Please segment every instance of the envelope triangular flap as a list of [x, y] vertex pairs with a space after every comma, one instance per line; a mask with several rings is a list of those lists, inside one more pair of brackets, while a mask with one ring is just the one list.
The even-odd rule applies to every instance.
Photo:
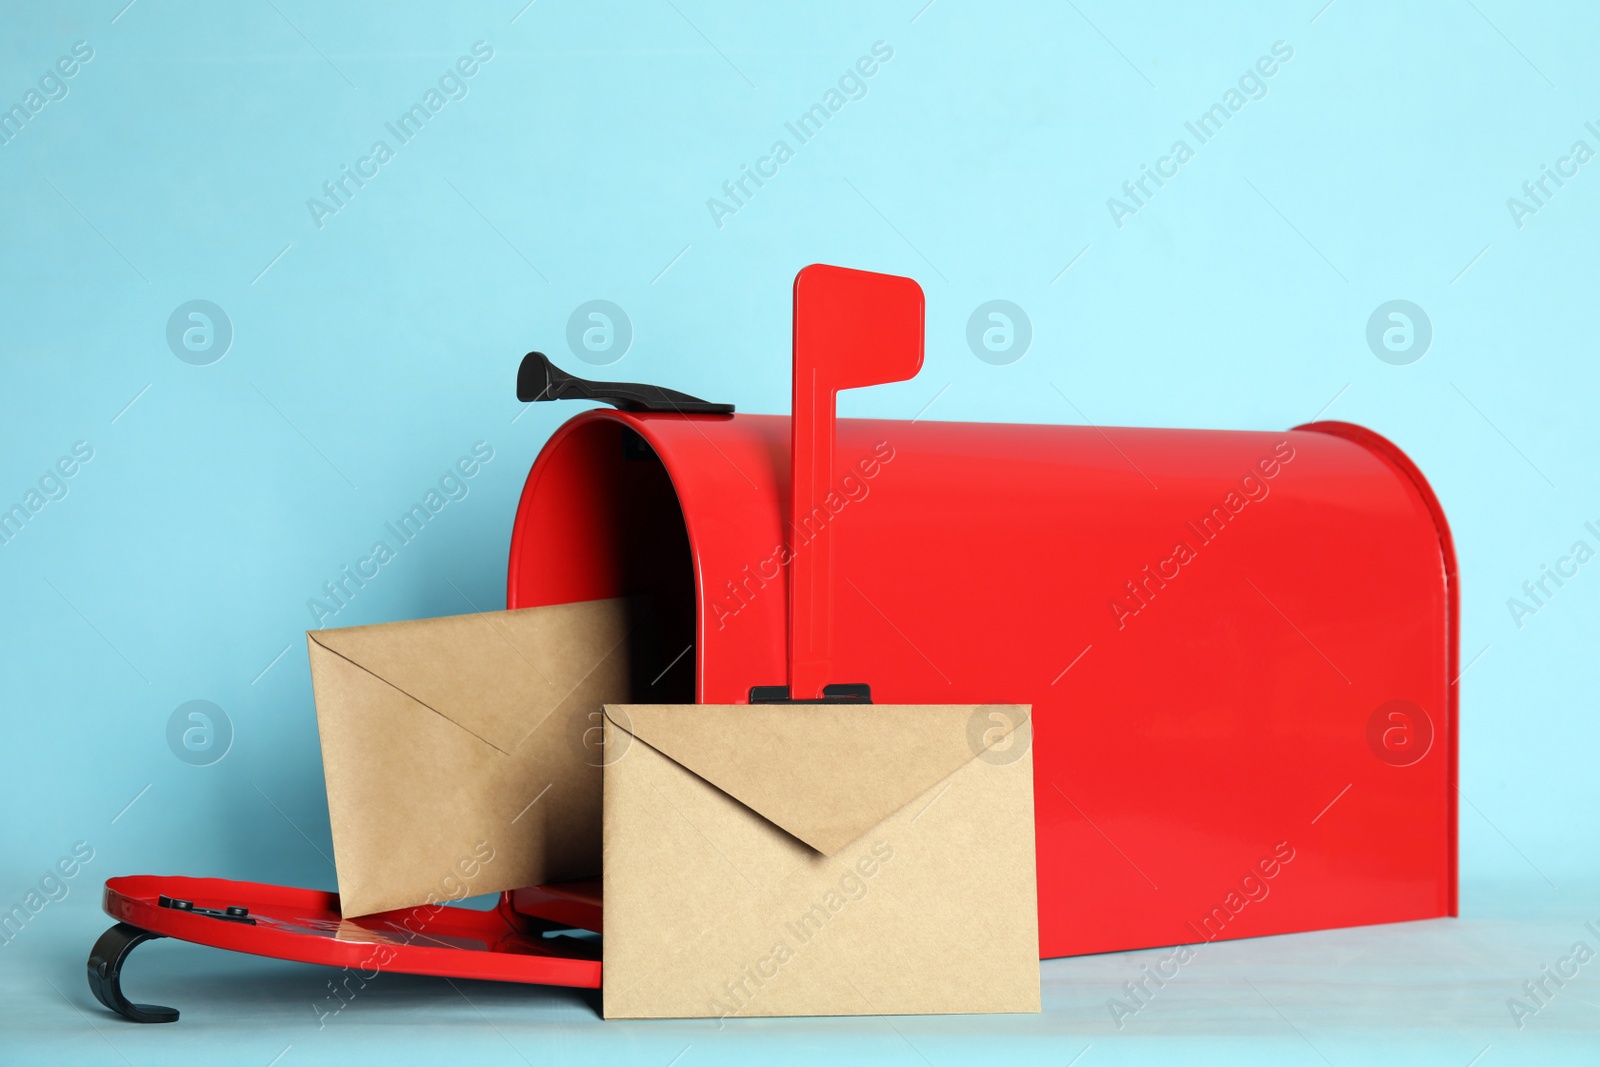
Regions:
[[832, 855], [986, 750], [1001, 742], [1010, 731], [979, 733], [975, 742], [971, 722], [986, 709], [1004, 710], [1013, 730], [1028, 718], [1027, 706], [1010, 705], [817, 705], [607, 705], [605, 714], [615, 724], [823, 854]]
[[635, 606], [623, 598], [308, 632], [310, 640], [380, 678], [503, 752], [512, 753], [542, 718], [557, 709], [595, 668], [616, 651], [626, 636]]

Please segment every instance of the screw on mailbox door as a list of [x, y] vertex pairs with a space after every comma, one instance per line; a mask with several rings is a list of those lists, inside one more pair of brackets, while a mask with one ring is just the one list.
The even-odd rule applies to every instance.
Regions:
[[157, 902], [160, 907], [227, 921], [255, 925], [256, 919], [249, 917], [248, 909], [240, 906], [227, 906], [221, 909], [212, 909], [196, 906], [192, 901], [160, 895]]

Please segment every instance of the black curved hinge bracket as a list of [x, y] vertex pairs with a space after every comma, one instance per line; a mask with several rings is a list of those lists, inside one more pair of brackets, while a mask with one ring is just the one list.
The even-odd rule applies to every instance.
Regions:
[[542, 353], [530, 352], [523, 359], [517, 375], [517, 397], [524, 402], [559, 400], [588, 400], [608, 403], [620, 410], [634, 412], [728, 415], [734, 412], [734, 405], [710, 402], [667, 388], [646, 384], [614, 382], [593, 382], [571, 375], [557, 367]]
[[94, 945], [87, 963], [89, 987], [96, 999], [106, 1007], [131, 1021], [141, 1023], [161, 1023], [178, 1021], [178, 1009], [148, 1004], [135, 1004], [127, 1000], [120, 988], [121, 969], [132, 950], [143, 942], [165, 936], [124, 923], [117, 923], [105, 932]]

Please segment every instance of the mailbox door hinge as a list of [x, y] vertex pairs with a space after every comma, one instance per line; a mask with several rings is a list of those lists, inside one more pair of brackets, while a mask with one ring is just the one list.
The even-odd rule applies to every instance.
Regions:
[[822, 698], [813, 699], [794, 699], [790, 697], [790, 688], [786, 685], [752, 686], [749, 693], [749, 704], [872, 704], [870, 685], [865, 683], [829, 684], [824, 686]]

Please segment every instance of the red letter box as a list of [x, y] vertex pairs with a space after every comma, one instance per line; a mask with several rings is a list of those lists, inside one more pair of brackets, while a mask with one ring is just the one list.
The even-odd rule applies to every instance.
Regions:
[[823, 686], [869, 686], [872, 701], [901, 704], [987, 702], [1033, 704], [1041, 954], [1050, 957], [1455, 914], [1455, 563], [1444, 514], [1420, 471], [1390, 442], [1357, 426], [1327, 421], [1276, 433], [833, 419], [833, 390], [912, 376], [921, 360], [921, 291], [908, 280], [814, 265], [795, 283], [795, 416], [677, 414], [669, 398], [643, 411], [590, 410], [550, 438], [528, 478], [512, 536], [508, 606], [517, 607], [645, 593], [666, 607], [660, 649], [677, 663], [679, 699], [731, 704], [789, 682], [795, 699], [820, 698]]
[[[922, 362], [922, 291], [909, 279], [812, 265], [795, 279], [793, 417], [745, 414], [656, 386], [582, 382], [531, 353], [518, 374], [522, 400], [596, 399], [616, 406], [582, 412], [554, 432], [530, 472], [511, 533], [508, 608], [630, 596], [650, 598], [650, 702], [846, 701], [1032, 705], [1040, 948], [1044, 958], [1456, 914], [1456, 695], [1458, 606], [1453, 548], [1441, 508], [1421, 473], [1392, 443], [1358, 426], [1326, 421], [1279, 432], [1200, 431], [834, 418], [836, 391], [913, 377]], [[584, 887], [534, 887], [507, 896], [498, 913], [448, 908], [388, 932], [385, 916], [343, 921], [334, 895], [210, 879], [131, 877], [108, 882], [105, 909], [119, 920], [90, 956], [90, 985], [108, 1007], [145, 1022], [177, 1018], [174, 1010], [127, 1002], [117, 974], [131, 947], [154, 935], [336, 966], [594, 987], [601, 981], [598, 952], [571, 939], [541, 937], [562, 925], [600, 929], [599, 901]]]

